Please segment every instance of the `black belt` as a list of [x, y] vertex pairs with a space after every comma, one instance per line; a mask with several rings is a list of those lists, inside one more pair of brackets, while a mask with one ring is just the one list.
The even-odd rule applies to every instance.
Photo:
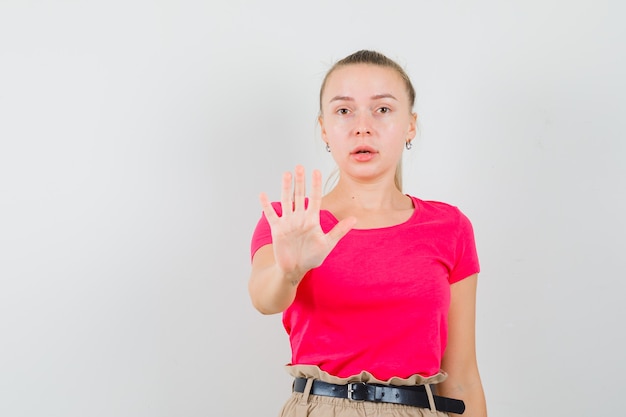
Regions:
[[[366, 401], [401, 404], [425, 408], [430, 408], [430, 404], [428, 398], [424, 385], [412, 386], [401, 386], [370, 384], [358, 382], [341, 385], [332, 384], [314, 379], [310, 394], [316, 395], [350, 399], [356, 401]], [[464, 401], [455, 399], [433, 395], [435, 407], [438, 411], [462, 414], [465, 409]], [[307, 379], [303, 378], [296, 378], [293, 387], [293, 391], [303, 393], [306, 385]]]

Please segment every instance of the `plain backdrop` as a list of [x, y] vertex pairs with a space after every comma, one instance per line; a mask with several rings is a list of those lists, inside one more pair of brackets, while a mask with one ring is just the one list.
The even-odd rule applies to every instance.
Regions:
[[281, 173], [299, 164], [331, 173], [333, 166], [316, 129], [318, 89], [324, 73], [334, 61], [359, 49], [376, 49], [399, 61], [416, 85], [420, 132], [412, 150], [405, 153], [405, 193], [458, 205], [473, 221], [482, 268], [478, 293], [477, 332], [479, 362], [491, 417], [617, 415], [626, 373], [624, 320], [626, 205], [626, 37], [623, 1], [286, 1], [46, 1], [0, 0], [0, 415], [62, 417], [275, 416], [290, 392], [290, 380], [282, 366], [290, 361], [287, 338], [278, 315], [264, 317], [252, 308], [247, 292], [250, 236], [260, 215], [259, 192], [279, 198]]

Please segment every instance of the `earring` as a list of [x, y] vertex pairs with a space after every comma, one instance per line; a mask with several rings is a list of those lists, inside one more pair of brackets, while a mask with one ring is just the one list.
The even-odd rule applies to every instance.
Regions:
[[407, 141], [405, 144], [406, 149], [409, 150], [411, 149], [413, 145], [412, 145], [411, 141]]
[[331, 152], [331, 151], [330, 147], [328, 143], [327, 142], [325, 148], [327, 152]]

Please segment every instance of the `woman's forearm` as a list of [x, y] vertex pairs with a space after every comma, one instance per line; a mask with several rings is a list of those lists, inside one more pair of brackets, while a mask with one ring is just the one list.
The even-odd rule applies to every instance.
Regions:
[[451, 416], [470, 417], [487, 417], [487, 411], [486, 402], [482, 385], [480, 378], [477, 374], [464, 379], [460, 379], [449, 376], [448, 379], [438, 386], [438, 393], [443, 396], [463, 400], [465, 404], [465, 411], [462, 415], [450, 414]]
[[263, 314], [275, 314], [283, 311], [290, 306], [294, 299], [297, 291], [297, 287], [304, 274], [298, 271], [286, 273], [273, 264], [264, 268], [252, 271], [249, 282], [249, 292], [254, 307]]

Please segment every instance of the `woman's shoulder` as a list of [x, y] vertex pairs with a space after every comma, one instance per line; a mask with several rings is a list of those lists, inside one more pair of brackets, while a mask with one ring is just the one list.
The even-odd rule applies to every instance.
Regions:
[[460, 209], [456, 206], [452, 204], [445, 202], [437, 200], [426, 200], [410, 195], [409, 196], [413, 201], [416, 208], [425, 211], [444, 213], [448, 213], [452, 215], [456, 214], [461, 213]]
[[416, 210], [419, 214], [418, 218], [422, 221], [426, 221], [433, 220], [433, 221], [450, 223], [452, 225], [457, 225], [465, 223], [471, 223], [469, 219], [459, 207], [450, 203], [437, 200], [424, 200], [413, 196], [409, 196], [413, 199]]
[[458, 206], [445, 202], [434, 200], [424, 200], [411, 196], [416, 207], [420, 212], [415, 221], [416, 224], [428, 225], [446, 230], [454, 230], [456, 234], [466, 236], [473, 235], [473, 228], [472, 223], [468, 217], [461, 211]]

